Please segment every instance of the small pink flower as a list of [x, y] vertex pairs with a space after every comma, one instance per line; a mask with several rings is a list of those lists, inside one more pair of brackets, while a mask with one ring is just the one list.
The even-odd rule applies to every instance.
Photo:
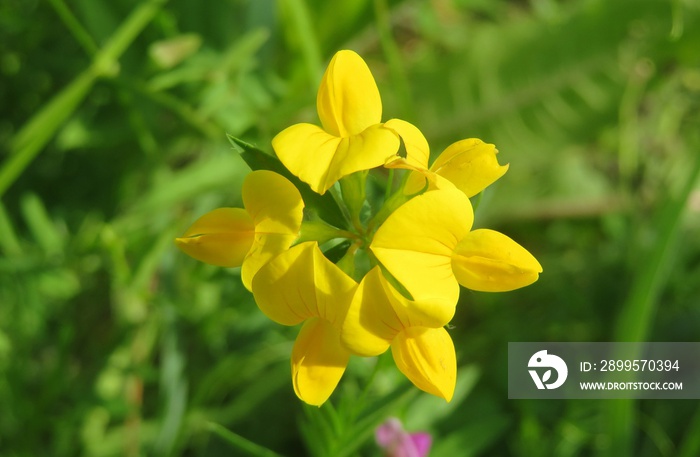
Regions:
[[390, 418], [377, 428], [375, 434], [377, 444], [383, 449], [385, 457], [426, 457], [430, 449], [433, 440], [429, 434], [424, 432], [410, 433], [404, 431], [401, 422], [396, 418]]

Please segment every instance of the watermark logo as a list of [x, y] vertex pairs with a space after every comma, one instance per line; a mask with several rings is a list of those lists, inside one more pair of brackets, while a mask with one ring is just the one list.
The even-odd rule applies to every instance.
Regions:
[[[541, 379], [536, 369], [530, 369], [529, 372], [537, 388], [541, 390], [548, 389], [555, 389], [561, 386], [566, 380], [568, 373], [568, 369], [566, 364], [563, 359], [553, 354], [548, 354], [546, 350], [541, 350], [532, 355], [528, 363], [528, 368], [550, 368], [543, 373]], [[547, 383], [552, 377], [553, 369], [557, 374], [555, 381]]]
[[647, 399], [700, 399], [700, 341], [691, 343], [685, 342], [508, 342], [508, 399], [514, 399]]

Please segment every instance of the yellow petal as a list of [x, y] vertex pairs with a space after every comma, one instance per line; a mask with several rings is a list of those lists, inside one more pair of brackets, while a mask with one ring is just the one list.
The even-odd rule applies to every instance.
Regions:
[[241, 280], [245, 287], [252, 292], [252, 281], [262, 267], [282, 252], [285, 252], [298, 236], [294, 235], [265, 234], [256, 234], [251, 248], [242, 265], [241, 272]]
[[217, 266], [230, 267], [240, 266], [253, 243], [254, 237], [254, 222], [245, 210], [237, 208], [219, 208], [203, 215], [179, 238], [175, 240], [177, 246], [188, 255], [200, 261]]
[[272, 141], [273, 148], [277, 156], [289, 171], [303, 181], [310, 185], [313, 190], [320, 193], [330, 187], [325, 185], [328, 170], [341, 141], [340, 137], [332, 135], [317, 126], [310, 124], [296, 124], [287, 128], [275, 136]]
[[271, 319], [283, 325], [295, 325], [309, 318], [320, 317], [336, 326], [339, 330], [357, 284], [334, 264], [325, 258], [315, 242], [306, 242], [293, 247], [274, 258], [262, 267], [252, 280], [252, 289], [256, 302], [261, 310]]
[[298, 236], [302, 221], [304, 204], [300, 193], [290, 181], [276, 173], [264, 170], [250, 172], [242, 184], [242, 196], [245, 208], [252, 218], [255, 225], [255, 238], [242, 267], [241, 274], [242, 281], [246, 288], [251, 289], [252, 280], [259, 269], [273, 257], [289, 248]]
[[400, 144], [397, 136], [392, 130], [384, 128], [382, 124], [372, 125], [356, 135], [342, 138], [331, 135], [316, 126], [309, 124], [296, 124], [280, 132], [272, 141], [273, 147], [278, 157], [289, 171], [306, 183], [316, 192], [322, 194], [342, 177], [357, 171], [366, 170], [382, 165], [388, 157], [395, 154]]
[[469, 197], [476, 195], [505, 174], [508, 169], [508, 165], [500, 166], [496, 157], [497, 151], [494, 145], [485, 143], [478, 139], [467, 139], [456, 142], [445, 149], [431, 166], [430, 170], [445, 178], [451, 182]]
[[[416, 194], [426, 188], [426, 190], [436, 190], [454, 188], [457, 187], [445, 178], [429, 170], [411, 166], [405, 159], [398, 157], [392, 157], [383, 165], [387, 168], [396, 168], [409, 170], [413, 171], [409, 175], [405, 183], [403, 191], [405, 195], [411, 195]], [[427, 189], [426, 187], [427, 180]]]
[[384, 124], [385, 127], [394, 131], [400, 136], [405, 146], [407, 155], [406, 162], [410, 165], [418, 169], [427, 169], [428, 167], [430, 152], [428, 143], [421, 131], [413, 125], [405, 121], [398, 119], [391, 119]]
[[452, 272], [452, 253], [459, 242], [469, 231], [473, 221], [473, 211], [468, 198], [458, 190], [453, 188], [426, 192], [410, 200], [392, 213], [377, 231], [371, 245], [371, 249], [379, 260], [389, 271], [411, 294], [415, 300], [421, 301], [456, 304], [459, 294], [459, 286]]
[[324, 185], [322, 188], [323, 192], [339, 179], [352, 173], [377, 167], [383, 165], [388, 157], [394, 155], [400, 146], [399, 137], [391, 130], [386, 128], [380, 123], [367, 128], [359, 134], [343, 139], [337, 149], [328, 170]]
[[427, 170], [421, 170], [419, 171], [417, 170], [410, 173], [408, 177], [404, 186], [404, 193], [408, 195], [414, 194], [422, 190], [425, 187], [427, 179], [429, 185], [428, 190], [435, 190], [435, 185], [430, 182], [435, 175], [431, 172]]
[[245, 208], [253, 219], [257, 232], [298, 235], [303, 215], [304, 204], [301, 195], [295, 186], [287, 179], [281, 175], [268, 170], [260, 170], [249, 173], [242, 184], [242, 197]]
[[363, 59], [355, 52], [348, 50], [342, 50], [335, 54], [325, 72], [320, 85], [317, 97], [317, 109], [322, 125], [327, 132], [337, 137], [346, 137], [359, 134], [369, 127], [381, 122], [382, 108], [380, 95], [372, 74]]
[[447, 179], [429, 170], [416, 170], [410, 174], [404, 186], [404, 194], [409, 195], [415, 194], [421, 191], [426, 186], [426, 178], [428, 185], [427, 190], [438, 190], [442, 189], [457, 188], [454, 184]]
[[342, 326], [341, 341], [345, 347], [355, 354], [363, 356], [375, 356], [384, 352], [398, 333], [411, 326], [433, 327], [435, 328], [444, 326], [453, 318], [455, 305], [438, 302], [417, 302], [406, 299], [395, 290], [384, 277], [379, 267], [374, 267], [362, 280], [353, 298]]
[[429, 156], [430, 155], [428, 142], [418, 128], [407, 122], [399, 119], [392, 119], [383, 124], [388, 128], [392, 129], [400, 136], [406, 149], [406, 158], [401, 158], [397, 156], [392, 157], [385, 163], [385, 167], [390, 168], [400, 168], [414, 171], [410, 175], [404, 187], [404, 193], [408, 195], [417, 193], [425, 187], [426, 179], [430, 182], [430, 189], [435, 189], [434, 180], [434, 174], [428, 171]]
[[411, 327], [398, 334], [391, 346], [393, 357], [398, 368], [415, 385], [422, 390], [450, 401], [453, 395], [456, 381], [456, 357], [453, 343], [445, 328], [432, 328]]
[[388, 349], [391, 342], [398, 332], [402, 330], [402, 326], [395, 313], [380, 281], [381, 273], [380, 268], [374, 267], [362, 280], [352, 300], [341, 328], [341, 341], [343, 345], [356, 355], [367, 356], [375, 356], [384, 352]]
[[473, 290], [491, 292], [509, 291], [526, 286], [535, 282], [542, 271], [541, 265], [527, 250], [505, 235], [495, 231], [486, 229], [480, 229], [471, 232], [461, 240], [456, 249], [452, 262], [454, 274], [463, 286]]
[[340, 345], [339, 334], [328, 321], [320, 318], [315, 318], [307, 321], [302, 328], [296, 340], [292, 353], [291, 365], [292, 369], [292, 378], [295, 392], [300, 399], [309, 404], [319, 406], [325, 402], [333, 392], [344, 372], [350, 356], [349, 352]]

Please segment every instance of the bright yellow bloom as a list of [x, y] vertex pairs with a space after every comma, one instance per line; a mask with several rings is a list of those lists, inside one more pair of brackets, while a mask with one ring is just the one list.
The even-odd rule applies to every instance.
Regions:
[[495, 146], [474, 138], [462, 140], [452, 144], [441, 153], [430, 168], [428, 168], [429, 154], [429, 146], [421, 132], [414, 126], [406, 122], [398, 120], [393, 120], [386, 122], [385, 126], [395, 131], [402, 139], [406, 147], [407, 155], [405, 159], [396, 156], [389, 158], [385, 166], [389, 168], [400, 168], [413, 170], [406, 183], [403, 191], [407, 194], [415, 194], [424, 188], [427, 180], [429, 190], [441, 189], [454, 185], [469, 197], [476, 195], [505, 174], [508, 169], [508, 165], [499, 165], [496, 156], [498, 152]]
[[316, 242], [304, 242], [282, 253], [263, 266], [253, 280], [252, 289], [256, 302], [261, 310], [272, 320], [284, 325], [294, 325], [304, 322], [293, 349], [291, 364], [294, 389], [298, 397], [309, 404], [320, 405], [326, 401], [335, 388], [343, 374], [351, 353], [340, 344], [340, 330], [351, 299], [357, 287], [357, 283], [323, 255]]
[[261, 170], [249, 173], [243, 182], [242, 195], [245, 209], [235, 208], [222, 208], [216, 209], [200, 217], [181, 237], [176, 239], [176, 245], [187, 254], [196, 259], [209, 264], [226, 267], [242, 266], [241, 273], [242, 282], [250, 291], [253, 278], [262, 265], [278, 254], [288, 249], [298, 236], [302, 219], [304, 206], [300, 193], [292, 183], [282, 176], [270, 171]]
[[441, 297], [449, 303], [456, 303], [459, 293], [459, 284], [476, 291], [507, 291], [526, 286], [536, 281], [542, 269], [539, 263], [528, 251], [511, 239], [498, 232], [483, 229], [470, 231], [473, 221], [473, 212], [468, 196], [453, 187], [427, 192], [410, 200], [395, 211], [377, 231], [371, 245], [371, 249], [379, 260], [389, 271], [412, 295], [416, 301], [438, 302]]
[[373, 356], [381, 354], [391, 347], [393, 357], [398, 368], [420, 389], [450, 401], [453, 395], [456, 379], [456, 358], [453, 343], [447, 331], [443, 328], [453, 317], [455, 307], [437, 303], [410, 301], [399, 294], [384, 278], [379, 267], [375, 267], [364, 277], [353, 298], [342, 327], [341, 342], [356, 355]]
[[277, 156], [287, 168], [318, 193], [322, 194], [342, 177], [357, 171], [369, 169], [382, 165], [388, 157], [396, 153], [400, 144], [397, 135], [381, 123], [382, 109], [380, 94], [370, 71], [363, 59], [353, 51], [343, 50], [335, 54], [323, 76], [317, 97], [317, 109], [323, 128], [307, 123], [293, 125], [282, 131], [273, 139], [272, 144]]

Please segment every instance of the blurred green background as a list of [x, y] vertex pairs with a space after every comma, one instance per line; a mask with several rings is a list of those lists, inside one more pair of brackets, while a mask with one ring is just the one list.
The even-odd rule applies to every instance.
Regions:
[[[401, 418], [409, 430], [428, 430], [434, 436], [433, 456], [700, 456], [700, 410], [697, 400], [516, 401], [507, 399], [506, 353], [508, 341], [698, 341], [700, 333], [700, 190], [696, 184], [700, 165], [700, 6], [696, 0], [354, 0], [227, 0], [0, 0], [0, 456], [381, 455], [372, 441], [372, 428], [391, 414]], [[512, 293], [492, 294], [463, 290], [451, 331], [460, 363], [457, 393], [450, 405], [410, 387], [387, 357], [380, 358], [373, 385], [360, 397], [377, 360], [354, 359], [331, 402], [320, 409], [306, 407], [294, 396], [289, 375], [289, 354], [297, 329], [281, 327], [265, 319], [238, 279], [238, 272], [200, 264], [177, 251], [172, 242], [198, 216], [216, 207], [240, 205], [240, 181], [249, 170], [226, 139], [227, 132], [271, 153], [270, 138], [287, 126], [300, 121], [316, 122], [315, 99], [319, 78], [335, 50], [357, 50], [371, 67], [384, 99], [384, 120], [398, 116], [420, 127], [435, 154], [456, 140], [475, 136], [498, 146], [500, 163], [510, 163], [510, 171], [483, 196], [475, 223], [504, 232], [529, 249], [542, 262], [544, 273], [536, 284]]]

